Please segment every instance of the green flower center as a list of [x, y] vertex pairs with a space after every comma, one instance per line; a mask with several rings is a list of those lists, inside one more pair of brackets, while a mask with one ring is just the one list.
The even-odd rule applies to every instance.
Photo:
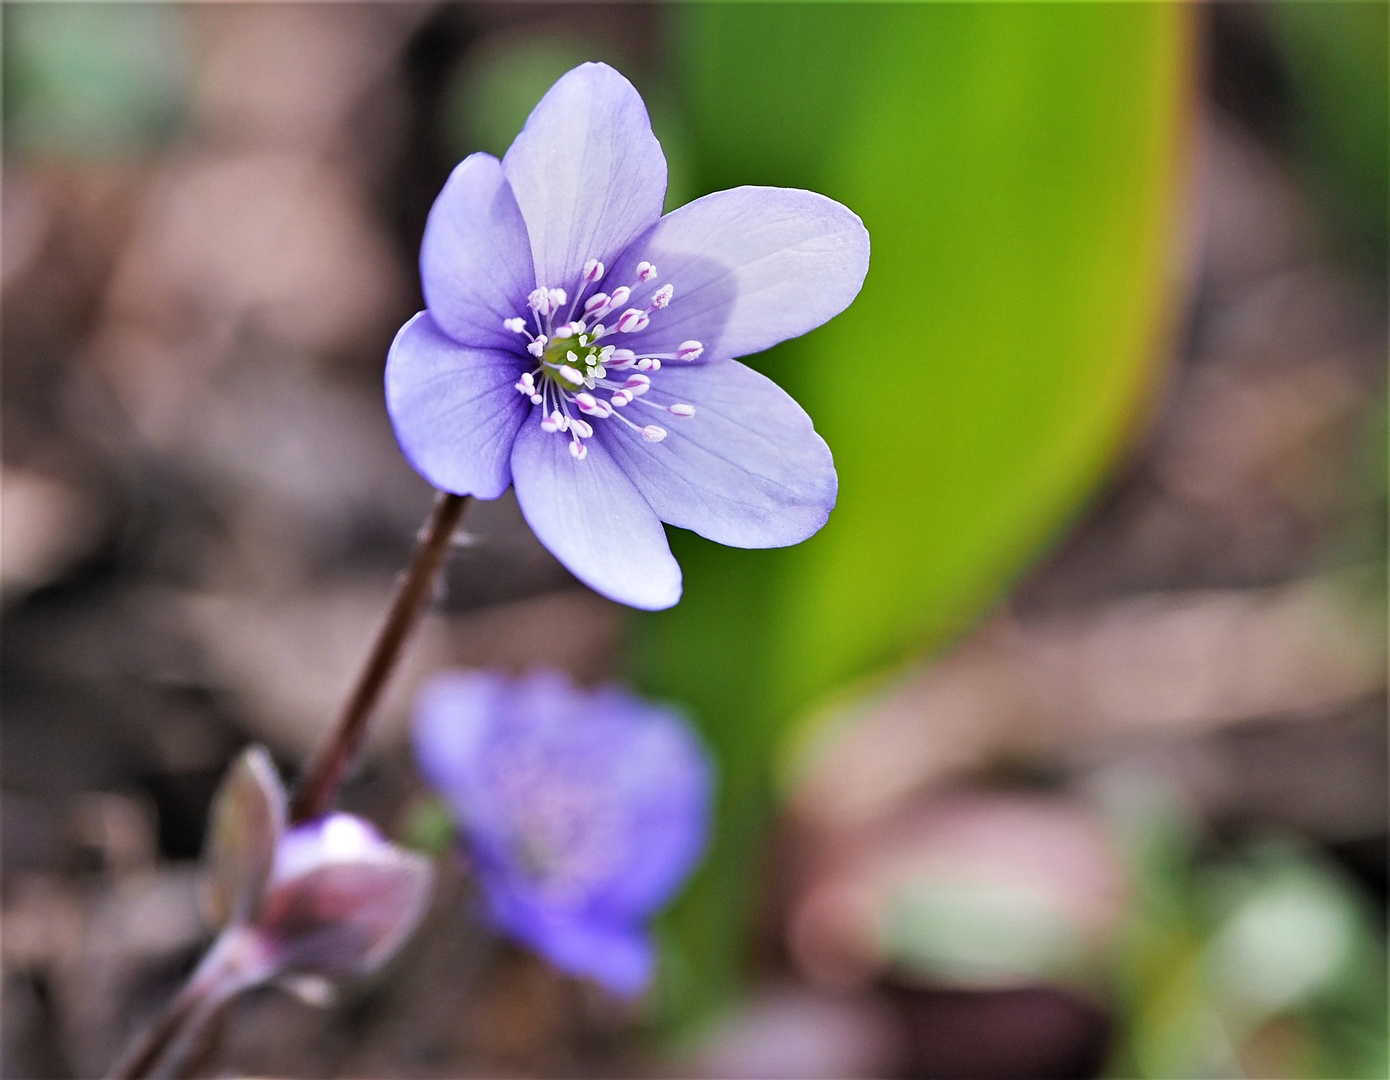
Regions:
[[602, 346], [592, 341], [587, 333], [574, 337], [557, 338], [548, 343], [542, 358], [541, 375], [563, 389], [572, 391], [584, 385], [593, 386], [593, 380], [605, 377], [604, 361], [615, 351], [613, 346]]

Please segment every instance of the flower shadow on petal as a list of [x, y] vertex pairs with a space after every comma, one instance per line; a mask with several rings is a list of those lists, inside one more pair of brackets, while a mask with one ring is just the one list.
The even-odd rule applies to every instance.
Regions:
[[[684, 340], [697, 340], [708, 345], [720, 339], [734, 309], [738, 296], [738, 284], [730, 266], [705, 256], [684, 257], [675, 271], [669, 272], [658, 263], [658, 275], [651, 283], [651, 291], [667, 283], [674, 285], [674, 299], [668, 308], [652, 319], [647, 329], [627, 335], [621, 334], [608, 340], [621, 347], [631, 348], [641, 356], [644, 349], [650, 352], [671, 352]], [[635, 266], [643, 250], [640, 237], [614, 268], [610, 270], [603, 284], [627, 282], [635, 276]], [[701, 358], [691, 361], [666, 361], [662, 363], [677, 366], [703, 363], [723, 356], [708, 349]], [[640, 298], [634, 293], [634, 303]]]

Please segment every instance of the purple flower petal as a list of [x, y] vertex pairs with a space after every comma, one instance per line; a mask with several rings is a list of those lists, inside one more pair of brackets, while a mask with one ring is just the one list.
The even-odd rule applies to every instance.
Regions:
[[675, 605], [681, 594], [681, 574], [656, 513], [597, 439], [586, 439], [588, 454], [582, 461], [572, 458], [567, 438], [543, 431], [537, 423], [525, 423], [516, 435], [511, 464], [518, 502], [526, 520], [541, 543], [586, 585], [611, 599], [642, 609], [657, 610]]
[[485, 858], [506, 860], [511, 832], [503, 808], [487, 797], [489, 790], [484, 770], [489, 749], [513, 707], [515, 692], [508, 679], [491, 672], [451, 672], [433, 678], [422, 688], [414, 706], [414, 748], [421, 775], [446, 799], [457, 819], [475, 829], [476, 842], [483, 844]]
[[597, 693], [590, 709], [596, 714], [607, 714], [613, 729], [628, 728], [623, 737], [608, 736], [622, 752], [609, 769], [613, 805], [622, 807], [627, 824], [626, 861], [604, 886], [589, 896], [587, 910], [618, 921], [645, 919], [671, 899], [705, 851], [711, 796], [710, 760], [690, 729], [674, 720], [669, 711], [636, 700], [618, 690]]
[[670, 213], [635, 241], [609, 271], [608, 281], [633, 281], [639, 259], [656, 264], [659, 274], [651, 284], [673, 283], [674, 299], [668, 308], [652, 318], [649, 329], [631, 334], [627, 347], [671, 350], [684, 339], [703, 342], [706, 360], [750, 355], [819, 326], [843, 310], [859, 292], [868, 268], [869, 238], [860, 218], [841, 204], [816, 193], [795, 189], [745, 186], [708, 195]]
[[450, 337], [475, 347], [516, 349], [518, 336], [502, 327], [505, 319], [525, 314], [524, 300], [535, 284], [527, 229], [499, 161], [490, 155], [477, 152], [456, 166], [433, 206], [426, 225], [420, 256], [422, 285], [428, 310], [439, 327]]
[[459, 789], [466, 795], [474, 765], [491, 729], [493, 717], [506, 707], [506, 699], [511, 692], [508, 680], [492, 672], [452, 672], [433, 678], [422, 687], [414, 705], [414, 742], [416, 757], [422, 776], [433, 786], [452, 798]]
[[545, 94], [501, 162], [528, 229], [537, 284], [572, 290], [587, 259], [609, 261], [661, 215], [667, 179], [666, 163], [640, 96], [626, 79], [607, 65], [588, 63], [568, 72]]
[[677, 401], [695, 405], [694, 417], [663, 419], [668, 437], [653, 446], [622, 424], [607, 423], [601, 428], [604, 444], [661, 519], [723, 544], [747, 548], [780, 547], [802, 541], [823, 526], [837, 498], [837, 479], [830, 450], [800, 406], [775, 383], [737, 361], [725, 360], [685, 367], [671, 362], [652, 378], [652, 390], [642, 399], [664, 405]]
[[443, 333], [428, 312], [419, 313], [401, 328], [389, 351], [385, 373], [386, 403], [399, 444], [414, 468], [436, 488], [486, 499], [499, 497], [511, 483], [512, 442], [531, 405], [513, 386], [523, 365], [514, 352], [461, 345]]
[[650, 981], [654, 966], [654, 950], [648, 934], [641, 927], [599, 923], [563, 912], [557, 913], [511, 892], [502, 882], [484, 873], [482, 880], [492, 918], [500, 928], [533, 947], [557, 967], [572, 974], [593, 979], [618, 996], [631, 997], [640, 993]]

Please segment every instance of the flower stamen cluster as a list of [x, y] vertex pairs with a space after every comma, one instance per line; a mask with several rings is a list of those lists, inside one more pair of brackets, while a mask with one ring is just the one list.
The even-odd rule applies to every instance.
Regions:
[[[617, 411], [635, 402], [685, 420], [696, 415], [693, 404], [675, 401], [665, 404], [643, 397], [652, 390], [651, 374], [660, 371], [663, 361], [694, 361], [705, 352], [701, 341], [684, 340], [673, 353], [641, 352], [602, 343], [605, 337], [645, 330], [653, 314], [668, 307], [674, 298], [674, 286], [667, 282], [652, 293], [647, 308], [626, 307], [609, 326], [602, 321], [627, 303], [635, 290], [657, 278], [657, 266], [644, 260], [636, 266], [636, 283], [616, 286], [609, 294], [598, 290], [585, 299], [588, 289], [602, 281], [606, 266], [594, 258], [584, 264], [573, 302], [564, 288], [537, 287], [526, 299], [536, 333], [532, 333], [525, 318], [518, 315], [504, 320], [504, 328], [527, 338], [527, 352], [540, 361], [537, 367], [521, 375], [514, 388], [540, 408], [539, 423], [545, 432], [570, 434], [570, 454], [582, 461], [588, 452], [583, 440], [593, 436], [593, 424], [571, 411], [571, 407], [593, 420], [615, 419], [640, 434], [647, 443], [659, 443], [667, 437], [667, 430], [656, 424], [639, 425]], [[633, 372], [621, 382], [609, 377], [610, 372]], [[555, 325], [558, 314], [568, 304], [565, 322]], [[608, 393], [608, 398], [594, 396], [595, 389]]]

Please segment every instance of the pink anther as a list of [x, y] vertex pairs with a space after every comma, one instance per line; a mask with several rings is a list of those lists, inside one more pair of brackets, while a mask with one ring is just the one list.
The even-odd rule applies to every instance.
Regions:
[[616, 324], [617, 331], [623, 333], [631, 333], [645, 328], [649, 322], [649, 318], [646, 313], [634, 308], [629, 308], [622, 313]]
[[677, 350], [677, 358], [683, 361], [691, 361], [697, 359], [703, 354], [704, 348], [701, 342], [693, 340], [689, 340], [681, 343]]

